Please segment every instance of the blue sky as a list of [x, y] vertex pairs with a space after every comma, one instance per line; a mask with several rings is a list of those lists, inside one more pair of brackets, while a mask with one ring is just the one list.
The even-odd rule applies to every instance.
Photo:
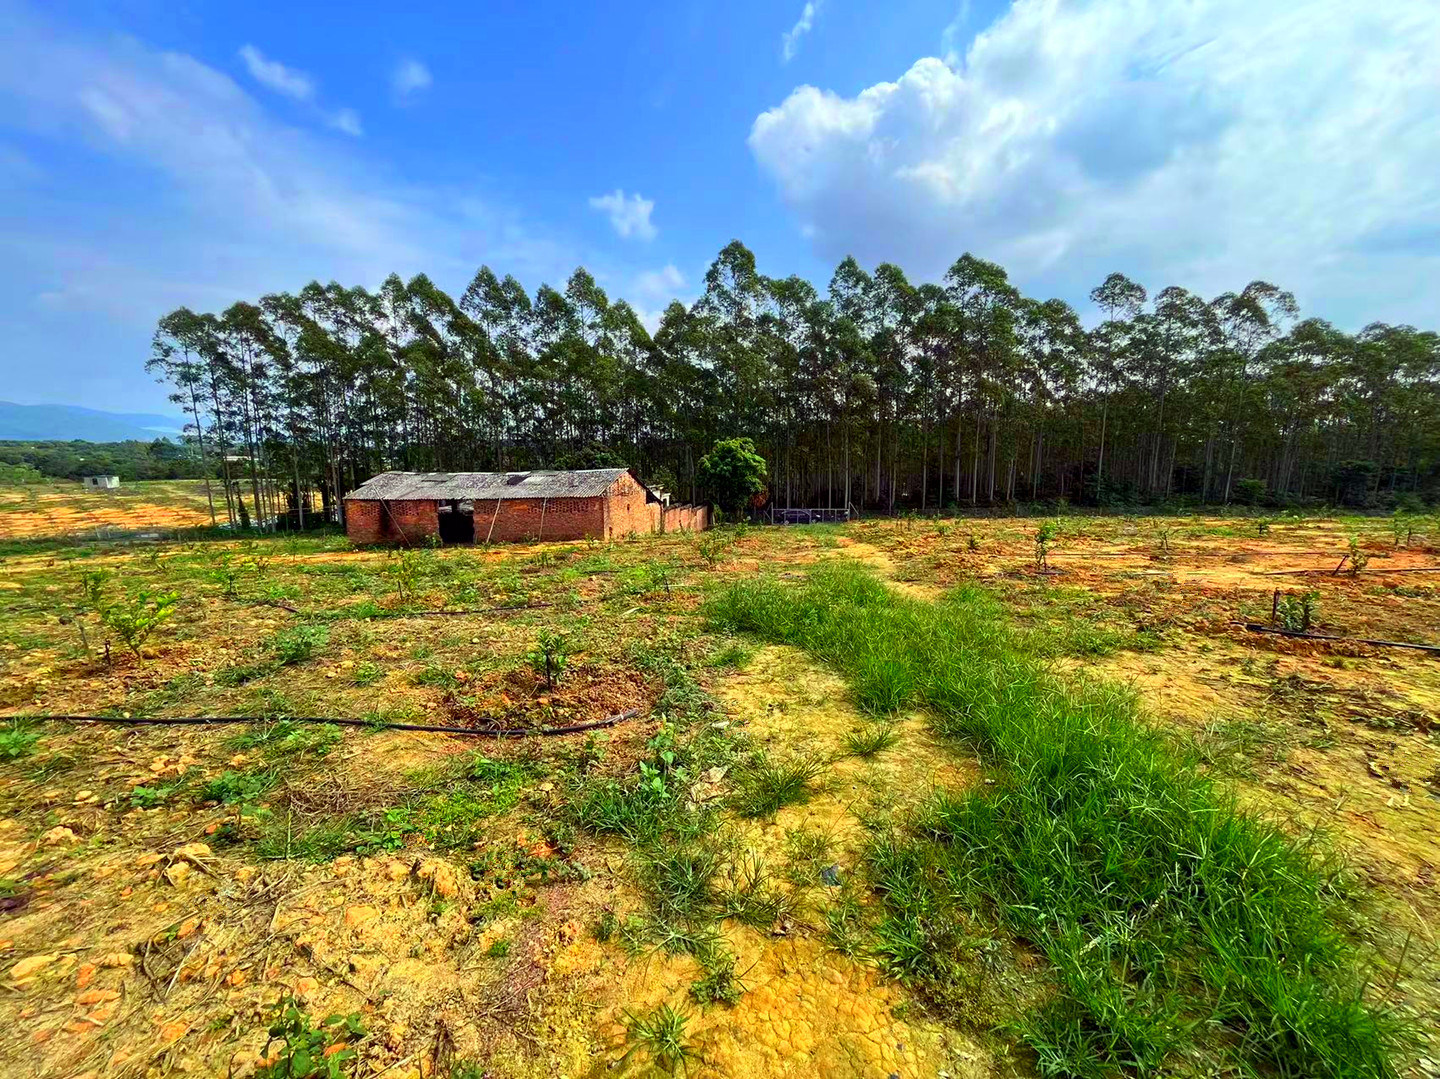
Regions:
[[133, 409], [162, 405], [165, 393], [141, 372], [156, 317], [179, 304], [210, 310], [318, 278], [374, 286], [389, 272], [425, 272], [457, 292], [482, 262], [534, 285], [561, 281], [580, 263], [652, 319], [671, 297], [693, 298], [710, 258], [733, 237], [751, 246], [767, 274], [801, 273], [823, 286], [840, 256], [900, 262], [915, 278], [935, 278], [966, 249], [1003, 263], [1025, 290], [1077, 303], [1110, 270], [1120, 269], [1155, 289], [1176, 282], [1210, 295], [1262, 276], [1296, 292], [1305, 310], [1353, 329], [1372, 319], [1440, 325], [1440, 67], [1440, 7], [1431, 0], [1022, 0], [1012, 3], [827, 0], [718, 3], [418, 5], [124, 2], [33, 5], [0, 0], [0, 366], [2, 399]]

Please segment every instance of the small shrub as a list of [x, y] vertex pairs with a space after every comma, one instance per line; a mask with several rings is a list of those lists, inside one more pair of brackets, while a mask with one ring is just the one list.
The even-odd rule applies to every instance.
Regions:
[[418, 584], [423, 575], [424, 565], [424, 557], [420, 552], [411, 550], [402, 550], [396, 553], [395, 563], [388, 568], [395, 583], [397, 593], [402, 603], [410, 603], [414, 598]]
[[1035, 536], [1034, 565], [1037, 571], [1048, 571], [1048, 554], [1058, 533], [1058, 529], [1054, 521], [1043, 521], [1037, 529]]
[[1281, 596], [1276, 606], [1276, 614], [1281, 627], [1292, 632], [1307, 632], [1313, 624], [1318, 607], [1319, 591], [1311, 590], [1299, 595], [1289, 594]]
[[1255, 524], [1257, 535], [1263, 536], [1269, 534], [1272, 522], [1270, 518], [1266, 517], [1259, 517], [1255, 519]]
[[527, 656], [529, 662], [536, 672], [545, 679], [547, 688], [553, 688], [568, 662], [569, 642], [566, 635], [542, 630]]
[[102, 620], [137, 658], [143, 658], [142, 648], [157, 628], [174, 615], [181, 600], [177, 592], [156, 593], [143, 588], [129, 599], [109, 606], [102, 612]]
[[700, 535], [696, 542], [696, 550], [709, 569], [714, 570], [724, 558], [731, 544], [729, 538], [717, 530], [711, 530]]
[[1357, 536], [1353, 535], [1349, 538], [1347, 558], [1349, 566], [1349, 573], [1352, 577], [1356, 576], [1365, 569], [1370, 559], [1369, 554], [1360, 547]]

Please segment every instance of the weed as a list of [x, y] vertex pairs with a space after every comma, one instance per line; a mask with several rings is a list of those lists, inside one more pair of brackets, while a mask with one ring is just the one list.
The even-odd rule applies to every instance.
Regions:
[[846, 751], [849, 755], [865, 758], [873, 757], [897, 744], [901, 737], [892, 723], [874, 723], [860, 729], [847, 732], [843, 740]]
[[[293, 998], [286, 994], [274, 1007], [268, 1038], [261, 1055], [267, 1062], [255, 1071], [258, 1079], [339, 1079], [349, 1071], [349, 1065], [356, 1057], [356, 1050], [349, 1044], [364, 1036], [365, 1031], [358, 1014], [328, 1016], [315, 1026]], [[278, 1048], [272, 1055], [272, 1049], [278, 1042]]]
[[362, 687], [372, 685], [383, 677], [384, 671], [376, 664], [369, 661], [363, 661], [355, 666], [351, 673], [351, 681], [354, 685]]
[[833, 861], [833, 837], [817, 830], [807, 828], [787, 829], [784, 838], [784, 846], [787, 862], [786, 877], [796, 887], [808, 887], [819, 883], [822, 870]]
[[729, 641], [720, 647], [710, 656], [708, 662], [712, 667], [740, 670], [748, 666], [754, 655], [753, 649], [738, 641]]
[[785, 806], [807, 801], [814, 792], [811, 783], [825, 770], [825, 762], [815, 757], [801, 757], [782, 763], [773, 762], [767, 755], [758, 754], [740, 774], [737, 789], [732, 800], [732, 806], [740, 816], [752, 818], [769, 817]]
[[30, 755], [39, 739], [39, 735], [29, 729], [20, 721], [16, 720], [9, 723], [0, 733], [0, 761], [14, 761]]
[[673, 1008], [667, 1002], [644, 1016], [626, 1013], [631, 1044], [621, 1061], [626, 1062], [638, 1051], [645, 1051], [653, 1064], [672, 1075], [677, 1068], [684, 1070], [695, 1056], [685, 1037], [685, 1029], [690, 1017]]
[[493, 941], [487, 949], [485, 954], [489, 957], [494, 958], [504, 958], [509, 956], [512, 947], [512, 943], [509, 939], [501, 938]]
[[614, 911], [606, 909], [600, 916], [593, 931], [593, 935], [598, 942], [604, 943], [610, 941], [618, 928], [618, 919]]
[[1272, 522], [1270, 518], [1264, 517], [1258, 517], [1254, 520], [1257, 535], [1264, 536], [1270, 533]]
[[323, 625], [303, 624], [290, 627], [275, 634], [269, 641], [269, 648], [281, 665], [289, 665], [303, 662], [311, 658], [315, 652], [323, 648], [329, 641], [329, 629]]
[[778, 888], [763, 858], [756, 851], [746, 851], [731, 869], [730, 886], [719, 898], [719, 917], [732, 918], [757, 929], [769, 930], [790, 913], [791, 905], [784, 893]]
[[980, 544], [974, 533], [967, 534], [967, 550], [972, 552], [980, 550]]

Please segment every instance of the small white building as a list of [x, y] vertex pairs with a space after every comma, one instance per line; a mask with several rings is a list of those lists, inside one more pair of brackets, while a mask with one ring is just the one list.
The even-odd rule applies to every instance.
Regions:
[[83, 477], [82, 482], [87, 488], [96, 489], [116, 489], [121, 485], [118, 475], [92, 475]]

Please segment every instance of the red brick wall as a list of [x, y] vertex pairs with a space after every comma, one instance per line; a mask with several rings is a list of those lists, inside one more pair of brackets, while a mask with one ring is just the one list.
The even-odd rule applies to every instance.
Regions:
[[661, 530], [667, 533], [681, 531], [703, 531], [709, 528], [709, 507], [702, 505], [677, 505], [664, 508]]
[[363, 544], [397, 542], [419, 543], [439, 530], [437, 504], [434, 500], [385, 502], [346, 498], [345, 503], [347, 534], [353, 542]]
[[598, 496], [587, 498], [532, 499], [498, 499], [499, 515], [491, 532], [491, 522], [496, 513], [497, 500], [475, 500], [474, 505], [475, 538], [477, 543], [484, 543], [489, 535], [493, 542], [509, 542], [543, 540], [564, 540], [604, 536], [604, 499]]
[[608, 516], [606, 538], [622, 538], [631, 533], [644, 534], [657, 531], [659, 527], [661, 506], [657, 503], [647, 503], [646, 490], [627, 474], [621, 476], [610, 488], [606, 497]]

